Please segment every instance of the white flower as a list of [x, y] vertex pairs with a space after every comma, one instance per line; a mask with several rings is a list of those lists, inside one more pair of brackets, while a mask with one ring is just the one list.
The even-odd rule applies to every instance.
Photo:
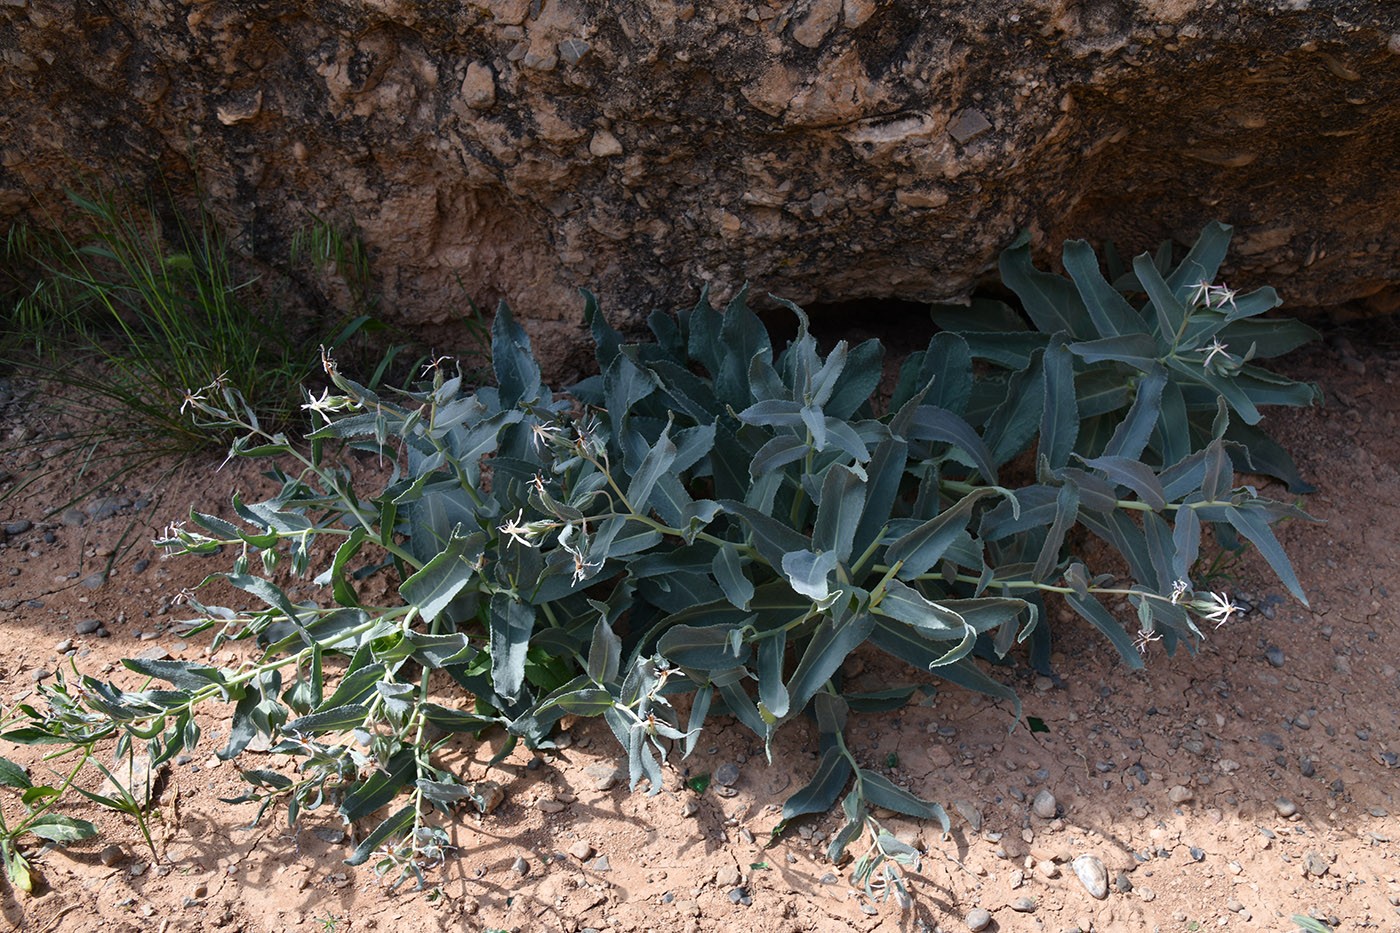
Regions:
[[1192, 287], [1188, 295], [1188, 299], [1192, 306], [1198, 305], [1204, 303], [1209, 305], [1209, 297], [1212, 290], [1212, 286], [1208, 281], [1202, 280]]
[[1140, 630], [1134, 643], [1135, 647], [1140, 654], [1145, 656], [1147, 652], [1149, 644], [1153, 642], [1160, 641], [1162, 636], [1158, 633], [1147, 628]]
[[516, 519], [511, 519], [496, 529], [501, 533], [508, 536], [525, 547], [537, 547], [534, 536], [537, 532], [532, 523], [521, 524], [523, 509], [518, 512]]
[[532, 446], [536, 451], [556, 443], [561, 432], [557, 425], [550, 424], [532, 423], [530, 427], [532, 432]]
[[1233, 309], [1235, 305], [1235, 299], [1238, 292], [1223, 285], [1210, 288], [1207, 304], [1217, 309], [1221, 309], [1227, 306]]
[[304, 410], [313, 411], [324, 416], [340, 411], [353, 410], [362, 407], [361, 403], [347, 396], [332, 396], [327, 387], [320, 398], [311, 395], [309, 402], [300, 406]]
[[1234, 604], [1226, 594], [1220, 593], [1210, 593], [1207, 598], [1194, 601], [1190, 606], [1204, 618], [1214, 623], [1217, 629], [1230, 620], [1233, 615], [1243, 611], [1240, 607]]
[[1228, 345], [1221, 343], [1218, 336], [1212, 338], [1212, 344], [1208, 347], [1199, 348], [1197, 352], [1208, 354], [1203, 362], [1203, 367], [1209, 368], [1212, 362], [1217, 355], [1223, 356], [1227, 362], [1233, 362], [1233, 358], [1227, 353]]
[[1180, 604], [1183, 599], [1192, 594], [1192, 589], [1188, 580], [1184, 579], [1179, 579], [1174, 582], [1173, 589], [1170, 599], [1171, 604], [1176, 605]]

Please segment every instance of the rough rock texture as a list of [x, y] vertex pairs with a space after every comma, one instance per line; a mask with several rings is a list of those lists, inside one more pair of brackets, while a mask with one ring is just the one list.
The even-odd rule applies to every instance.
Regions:
[[1384, 308], [1399, 277], [1400, 5], [1312, 0], [770, 0], [479, 0], [470, 4], [395, 0], [0, 0], [0, 222], [48, 197], [80, 170], [111, 178], [188, 177], [193, 164], [214, 210], [257, 258], [277, 263], [309, 211], [359, 224], [390, 305], [420, 320], [443, 320], [462, 302], [457, 277], [481, 303], [503, 297], [564, 338], [580, 316], [574, 285], [592, 286], [615, 319], [692, 301], [703, 282], [725, 292], [743, 282], [805, 303], [867, 296], [936, 299], [965, 295], [1021, 225], [1049, 245], [1069, 235], [1111, 239], [1133, 253], [1170, 236], [1187, 243], [1208, 219], [1237, 225], [1230, 284], [1275, 283], [1294, 304], [1372, 296]]

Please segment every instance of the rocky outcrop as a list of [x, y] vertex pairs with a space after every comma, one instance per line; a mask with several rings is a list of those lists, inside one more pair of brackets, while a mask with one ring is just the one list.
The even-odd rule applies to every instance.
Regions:
[[420, 320], [443, 319], [462, 302], [458, 280], [481, 302], [504, 296], [536, 322], [578, 320], [577, 284], [594, 288], [617, 319], [691, 301], [704, 282], [726, 290], [743, 282], [806, 303], [871, 296], [929, 300], [965, 296], [1020, 226], [1048, 245], [1070, 235], [1115, 240], [1126, 253], [1171, 237], [1187, 243], [1212, 218], [1237, 225], [1230, 283], [1272, 282], [1296, 305], [1385, 295], [1400, 278], [1400, 6], [1370, 2], [1175, 0], [486, 0], [471, 3], [380, 0], [0, 0], [0, 64], [6, 89], [0, 125], [0, 219], [31, 208], [82, 171], [115, 179], [198, 174], [212, 208], [252, 254], [275, 263], [310, 213], [358, 223], [391, 306]]

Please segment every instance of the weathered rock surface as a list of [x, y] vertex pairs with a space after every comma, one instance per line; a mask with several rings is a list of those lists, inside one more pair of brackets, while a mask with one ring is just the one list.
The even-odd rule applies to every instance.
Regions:
[[131, 179], [199, 177], [214, 212], [255, 258], [279, 263], [309, 212], [358, 224], [389, 305], [420, 321], [447, 320], [463, 302], [457, 277], [480, 303], [504, 297], [561, 339], [579, 330], [575, 284], [595, 288], [614, 319], [636, 321], [656, 304], [688, 304], [707, 281], [728, 292], [744, 281], [804, 303], [866, 296], [941, 299], [966, 295], [1020, 226], [1029, 226], [1043, 244], [1082, 234], [1136, 253], [1169, 236], [1186, 243], [1212, 218], [1238, 227], [1226, 278], [1235, 286], [1271, 281], [1295, 304], [1370, 297], [1379, 311], [1400, 304], [1400, 184], [1400, 6], [1367, 2], [1170, 0], [998, 0], [930, 3], [896, 0], [483, 0], [473, 3], [223, 0], [5, 0], [0, 5], [0, 64], [7, 95], [0, 121], [0, 226], [86, 172]]

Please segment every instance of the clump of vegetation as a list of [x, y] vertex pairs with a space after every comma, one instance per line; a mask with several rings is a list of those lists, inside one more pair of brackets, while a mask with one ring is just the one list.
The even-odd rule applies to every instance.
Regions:
[[[821, 352], [797, 306], [798, 336], [779, 350], [740, 294], [721, 314], [703, 298], [691, 311], [650, 316], [651, 342], [627, 343], [586, 297], [600, 374], [558, 396], [543, 383], [526, 335], [502, 306], [491, 329], [495, 385], [470, 391], [441, 359], [424, 390], [382, 393], [350, 379], [326, 356], [327, 390], [306, 404], [314, 423], [303, 444], [261, 424], [236, 386], [221, 378], [187, 400], [207, 426], [235, 433], [234, 455], [268, 458], [281, 491], [263, 503], [233, 502], [239, 524], [196, 512], [159, 542], [174, 553], [235, 555], [232, 571], [214, 575], [264, 606], [244, 612], [188, 598], [215, 642], [255, 640], [263, 659], [235, 669], [188, 661], [126, 660], [126, 667], [170, 686], [131, 692], [83, 675], [42, 688], [50, 704], [8, 739], [53, 742], [111, 735], [161, 761], [199, 742], [194, 713], [208, 699], [235, 704], [224, 759], [262, 735], [297, 768], [248, 770], [246, 800], [286, 804], [290, 819], [329, 804], [349, 823], [391, 807], [351, 856], [397, 883], [445, 858], [449, 837], [427, 815], [462, 805], [490, 809], [490, 787], [463, 782], [437, 756], [455, 734], [505, 730], [504, 757], [518, 742], [544, 749], [562, 716], [602, 716], [628, 756], [631, 785], [663, 790], [667, 759], [690, 754], [711, 715], [730, 714], [765, 741], [798, 716], [816, 720], [822, 752], [811, 780], [784, 803], [782, 824], [839, 805], [846, 820], [826, 851], [834, 862], [864, 838], [853, 874], [870, 896], [906, 895], [900, 870], [918, 856], [882, 826], [876, 807], [949, 825], [941, 805], [919, 798], [858, 759], [844, 737], [850, 712], [896, 709], [916, 688], [854, 694], [839, 676], [843, 660], [866, 642], [939, 678], [1019, 706], [1014, 692], [973, 661], [975, 649], [1002, 656], [1029, 640], [1033, 664], [1049, 663], [1048, 598], [1058, 596], [1113, 644], [1127, 664], [1141, 667], [1152, 643], [1190, 650], [1237, 610], [1225, 594], [1197, 591], [1189, 575], [1208, 525], [1250, 540], [1297, 599], [1304, 596], [1271, 525], [1304, 513], [1235, 482], [1236, 466], [1301, 484], [1289, 459], [1258, 427], [1261, 404], [1307, 404], [1317, 392], [1253, 365], [1309, 339], [1302, 325], [1259, 316], [1279, 303], [1271, 288], [1241, 296], [1213, 283], [1230, 231], [1213, 225], [1179, 265], [1165, 251], [1104, 276], [1086, 244], [1065, 246], [1066, 279], [1034, 269], [1024, 240], [1003, 257], [1003, 280], [1021, 297], [1029, 324], [1002, 307], [942, 320], [946, 328], [905, 362], [889, 405], [875, 408], [883, 350], [876, 340]], [[1074, 553], [1086, 534], [1120, 554], [1128, 578], [1110, 578]], [[374, 489], [359, 488], [345, 460], [356, 451], [393, 467]], [[381, 573], [397, 584], [389, 601], [367, 601], [360, 582]], [[320, 598], [294, 602], [281, 580], [312, 577]], [[1137, 619], [1125, 628], [1103, 601], [1129, 601]]]

